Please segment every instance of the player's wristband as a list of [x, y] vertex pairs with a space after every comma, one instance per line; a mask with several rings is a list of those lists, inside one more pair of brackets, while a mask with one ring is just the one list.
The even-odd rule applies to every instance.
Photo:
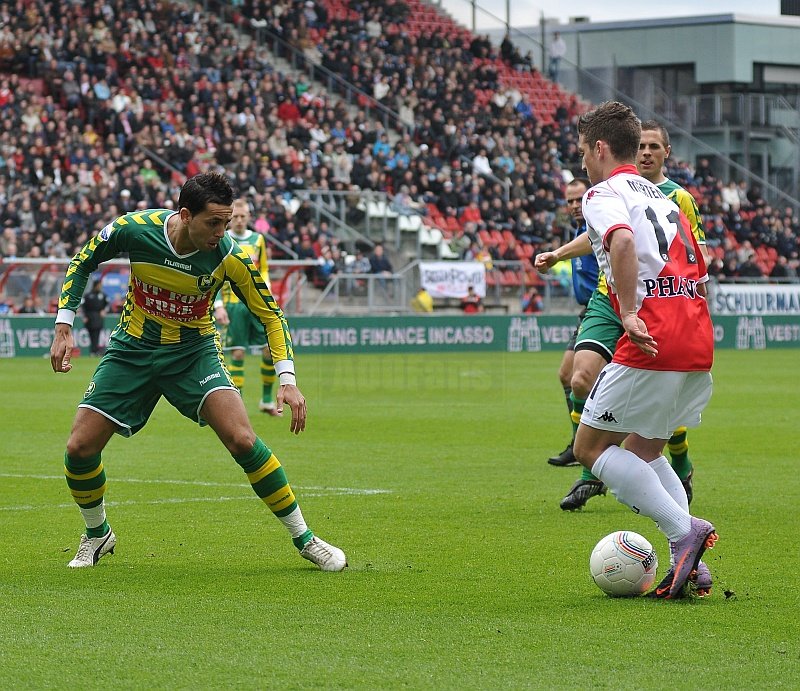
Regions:
[[77, 314], [73, 311], [68, 309], [59, 309], [56, 317], [55, 324], [68, 324], [71, 328], [74, 324], [74, 320]]
[[296, 386], [296, 375], [292, 372], [284, 372], [279, 375], [279, 383], [281, 386], [286, 385], [291, 385]]

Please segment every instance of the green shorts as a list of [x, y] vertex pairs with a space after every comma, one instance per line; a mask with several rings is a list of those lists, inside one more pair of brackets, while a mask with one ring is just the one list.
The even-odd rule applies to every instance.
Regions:
[[229, 320], [225, 333], [225, 350], [237, 348], [247, 349], [255, 346], [264, 347], [267, 343], [263, 325], [250, 311], [244, 303], [240, 302], [228, 303], [226, 307]]
[[132, 436], [144, 426], [162, 395], [183, 415], [203, 425], [207, 424], [199, 414], [206, 397], [213, 391], [220, 389], [236, 389], [225, 366], [218, 338], [211, 338], [200, 342], [152, 347], [147, 347], [129, 338], [117, 335], [111, 341], [93, 376], [79, 406], [95, 410], [118, 425], [118, 433], [124, 436]]
[[605, 294], [595, 291], [589, 302], [584, 316], [579, 328], [574, 349], [577, 352], [581, 350], [589, 350], [600, 354], [607, 362], [611, 361], [619, 340], [624, 332], [620, 318], [613, 309], [609, 297]]

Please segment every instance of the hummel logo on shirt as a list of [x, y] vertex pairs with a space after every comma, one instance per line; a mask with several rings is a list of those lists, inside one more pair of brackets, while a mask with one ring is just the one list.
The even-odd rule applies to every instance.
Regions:
[[612, 412], [606, 411], [595, 419], [600, 420], [606, 422], [612, 422], [616, 423], [618, 422], [614, 416]]

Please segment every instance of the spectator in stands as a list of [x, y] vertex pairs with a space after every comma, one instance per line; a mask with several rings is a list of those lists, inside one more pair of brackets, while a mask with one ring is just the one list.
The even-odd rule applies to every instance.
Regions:
[[438, 196], [437, 207], [444, 216], [456, 216], [459, 203], [459, 198], [458, 194], [454, 189], [454, 184], [450, 179], [444, 181], [442, 191]]
[[394, 270], [392, 265], [385, 253], [383, 245], [379, 243], [375, 245], [372, 253], [369, 257], [370, 273], [378, 276], [378, 283], [382, 290], [390, 296], [393, 296], [393, 283], [390, 284], [389, 279], [393, 274]]
[[[357, 248], [354, 260], [346, 267], [346, 272], [350, 274], [361, 275], [366, 275], [371, 273], [371, 266], [369, 258], [365, 255], [362, 249]], [[349, 278], [346, 283], [346, 294], [351, 295], [362, 291], [366, 283], [364, 278]]]
[[490, 163], [488, 159], [486, 148], [481, 148], [476, 156], [472, 159], [472, 169], [474, 175], [483, 176], [491, 176], [493, 173]]
[[785, 256], [779, 255], [769, 275], [770, 278], [789, 279], [795, 279], [798, 277], [795, 269], [789, 264], [789, 259]]
[[537, 314], [542, 312], [544, 308], [544, 302], [536, 287], [532, 287], [523, 295], [521, 303], [523, 313], [533, 314]]
[[39, 304], [38, 299], [34, 299], [31, 294], [24, 296], [23, 303], [18, 312], [19, 314], [38, 315], [42, 315], [46, 314]]
[[393, 275], [393, 268], [391, 263], [385, 253], [383, 245], [379, 243], [375, 245], [372, 253], [369, 257], [370, 273], [387, 277]]
[[727, 212], [728, 211], [738, 212], [741, 204], [736, 181], [732, 180], [727, 185], [722, 186], [721, 194], [723, 205], [723, 210]]
[[565, 56], [567, 51], [567, 47], [565, 42], [559, 32], [555, 32], [548, 47], [548, 78], [554, 82], [558, 82], [561, 61]]
[[407, 216], [422, 213], [424, 207], [420, 203], [416, 202], [410, 194], [410, 188], [406, 185], [401, 185], [397, 194], [394, 195], [391, 204], [391, 208], [399, 214]]
[[763, 272], [756, 262], [754, 253], [750, 253], [742, 263], [738, 266], [737, 273], [738, 277], [753, 278], [759, 278], [763, 277]]
[[484, 306], [481, 297], [475, 293], [474, 286], [468, 285], [467, 294], [461, 299], [460, 304], [461, 310], [466, 314], [478, 313], [484, 311]]
[[320, 256], [316, 259], [317, 263], [315, 269], [313, 282], [316, 287], [323, 288], [330, 282], [332, 276], [338, 271], [331, 247], [326, 245], [321, 250]]
[[708, 158], [702, 156], [699, 160], [695, 170], [695, 179], [698, 184], [708, 187], [713, 186], [716, 181], [716, 177], [711, 166]]

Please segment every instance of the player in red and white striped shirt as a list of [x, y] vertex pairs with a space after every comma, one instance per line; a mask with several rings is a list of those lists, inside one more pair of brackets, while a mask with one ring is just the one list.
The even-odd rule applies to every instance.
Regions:
[[[626, 332], [619, 342], [612, 362], [603, 369], [587, 400], [573, 449], [578, 460], [611, 489], [616, 498], [637, 512], [652, 518], [670, 541], [673, 567], [653, 594], [658, 597], [675, 598], [683, 595], [695, 574], [704, 550], [718, 538], [712, 523], [690, 516], [682, 484], [662, 452], [674, 428], [697, 426], [712, 391], [713, 331], [705, 295], [706, 267], [685, 215], [657, 187], [639, 175], [635, 166], [642, 125], [629, 106], [609, 101], [579, 118], [579, 150], [593, 187], [583, 196], [583, 211], [595, 255], [609, 285], [609, 296]], [[627, 438], [625, 450], [618, 446]]]

